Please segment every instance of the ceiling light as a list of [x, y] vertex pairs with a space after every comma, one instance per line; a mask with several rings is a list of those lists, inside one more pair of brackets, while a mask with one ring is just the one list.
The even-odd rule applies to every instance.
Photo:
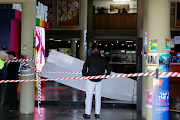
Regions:
[[54, 38], [49, 38], [49, 40], [54, 40]]
[[67, 42], [70, 43], [70, 41]]
[[115, 1], [131, 1], [129, 0], [112, 0]]
[[102, 43], [98, 44], [101, 45], [101, 44]]
[[112, 46], [114, 45], [112, 44], [111, 44]]
[[107, 46], [107, 45], [108, 44], [104, 45]]
[[125, 41], [128, 42], [134, 42], [132, 41]]
[[62, 41], [60, 40], [53, 40], [56, 41]]
[[124, 46], [124, 44], [121, 45]]

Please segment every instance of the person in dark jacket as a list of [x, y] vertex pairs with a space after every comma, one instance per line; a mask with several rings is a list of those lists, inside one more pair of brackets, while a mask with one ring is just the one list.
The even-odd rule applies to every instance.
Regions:
[[[0, 67], [0, 80], [6, 80], [7, 78], [7, 69], [5, 61], [0, 58], [0, 64], [2, 64], [1, 67], [2, 65], [2, 70]], [[3, 92], [3, 87], [7, 85], [3, 83], [0, 83], [0, 104], [1, 102], [0, 106], [3, 106], [4, 101], [5, 97], [5, 92]], [[3, 99], [2, 100], [2, 98], [3, 98]]]
[[[7, 83], [2, 83], [0, 86], [0, 106], [3, 106], [4, 104], [5, 99], [5, 95], [6, 91]], [[4, 61], [8, 60], [8, 56], [7, 52], [8, 50], [7, 46], [2, 46], [1, 50], [0, 51], [0, 58]], [[7, 76], [7, 67], [8, 63], [6, 63], [6, 65], [3, 69], [2, 71], [6, 73], [4, 73], [5, 76], [6, 77], [1, 80], [5, 80]]]
[[[110, 75], [111, 70], [110, 66], [108, 62], [105, 58], [101, 56], [98, 49], [96, 48], [94, 48], [92, 52], [92, 55], [88, 57], [83, 66], [82, 75], [85, 76], [92, 76], [103, 75], [105, 74], [105, 70], [107, 71], [106, 75]], [[95, 90], [95, 118], [99, 118], [100, 117], [101, 103], [101, 92], [102, 84], [101, 80], [103, 79], [90, 79], [86, 81], [86, 86], [85, 84], [86, 91], [85, 110], [85, 114], [83, 114], [83, 117], [89, 119], [90, 117], [92, 105], [92, 98], [94, 90]]]
[[[9, 111], [16, 111], [18, 110], [18, 106], [17, 95], [18, 82], [11, 82], [7, 84], [7, 88], [9, 99], [10, 106]], [[9, 63], [7, 70], [8, 70], [8, 72], [7, 79], [10, 80], [19, 80], [18, 74], [19, 72], [20, 62], [13, 62]], [[10, 51], [8, 54], [8, 56], [10, 60], [17, 59], [15, 56], [15, 52], [14, 51]]]

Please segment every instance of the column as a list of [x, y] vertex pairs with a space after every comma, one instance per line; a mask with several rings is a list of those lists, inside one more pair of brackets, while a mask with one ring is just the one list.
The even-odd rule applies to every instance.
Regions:
[[[137, 48], [136, 53], [137, 51], [136, 58], [137, 56], [136, 63], [137, 63], [136, 66], [136, 71], [138, 72], [142, 72], [142, 54], [141, 56], [142, 47], [143, 31], [142, 32], [143, 28], [143, 10], [144, 4], [143, 6], [144, 0], [137, 0], [137, 7], [138, 5], [137, 10], [137, 35], [136, 40]], [[136, 105], [137, 115], [141, 115], [142, 111], [142, 78], [139, 78], [138, 82], [137, 80], [137, 101]]]
[[[23, 44], [27, 45], [26, 48], [27, 48], [25, 53], [21, 53], [21, 55], [29, 56], [31, 60], [32, 58], [33, 60], [33, 29], [35, 29], [36, 25], [36, 0], [28, 0], [30, 1], [26, 1], [22, 2], [22, 8], [21, 25], [21, 44]], [[20, 113], [23, 114], [30, 114], [34, 113], [35, 97], [35, 82], [22, 82], [20, 88], [21, 86], [20, 95]], [[22, 76], [21, 79], [35, 79], [34, 75], [30, 75], [32, 76]], [[30, 71], [22, 71], [21, 74], [25, 74], [32, 73], [35, 71], [31, 69], [28, 70]], [[33, 66], [35, 66], [34, 61], [30, 63]]]
[[76, 57], [76, 44], [75, 40], [71, 40], [71, 51], [72, 57]]
[[92, 46], [93, 30], [93, 0], [88, 0], [88, 7], [87, 22], [87, 49], [90, 49]]
[[87, 43], [86, 40], [86, 36], [87, 30], [81, 30], [80, 35], [80, 44], [79, 53], [80, 59], [85, 61], [86, 59]]
[[[146, 51], [144, 49], [146, 49], [145, 46], [145, 38], [146, 40], [149, 38], [145, 37], [145, 33], [149, 34], [148, 33], [147, 29], [148, 31], [148, 0], [144, 0], [144, 9], [143, 22], [143, 50], [142, 63], [142, 71], [143, 73], [147, 72], [146, 69], [146, 59], [147, 53], [143, 53]], [[147, 77], [142, 77], [142, 117], [145, 118], [146, 118], [146, 98], [147, 82]]]
[[[169, 38], [170, 36], [170, 0], [149, 0], [148, 15], [148, 39], [157, 39], [157, 51], [150, 51], [149, 48], [149, 41], [148, 44], [148, 53], [158, 53], [157, 62], [157, 68], [159, 68], [159, 53], [169, 53], [169, 51], [165, 49], [165, 38]], [[152, 90], [153, 92], [153, 77], [147, 77], [147, 90]], [[147, 120], [151, 120], [153, 119], [152, 108], [147, 108]], [[155, 72], [155, 70], [148, 70], [148, 72]], [[157, 120], [159, 120], [162, 118], [157, 118]], [[165, 120], [164, 118], [163, 120]]]
[[86, 58], [87, 44], [86, 40], [87, 32], [87, 0], [82, 0], [81, 3], [81, 7], [82, 21], [83, 21], [82, 24], [82, 30], [80, 32], [80, 44], [79, 53], [80, 59], [84, 60], [85, 62]]

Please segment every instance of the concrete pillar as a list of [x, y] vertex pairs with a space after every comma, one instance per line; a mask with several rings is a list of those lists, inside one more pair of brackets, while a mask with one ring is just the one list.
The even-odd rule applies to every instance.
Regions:
[[[21, 44], [25, 44], [27, 49], [26, 48], [26, 53], [21, 53], [21, 55], [25, 55], [30, 56], [31, 59], [33, 59], [33, 29], [35, 29], [36, 25], [36, 0], [28, 0], [30, 1], [26, 1], [22, 2], [22, 8], [21, 25]], [[35, 82], [22, 82], [20, 88], [21, 86], [20, 97], [20, 113], [23, 114], [30, 114], [34, 113], [35, 97]], [[32, 75], [30, 76], [22, 76], [21, 79], [34, 79], [36, 78]], [[31, 69], [28, 71], [22, 71], [21, 74], [25, 74], [32, 73], [35, 71]], [[34, 66], [34, 61], [30, 63], [30, 64]]]
[[88, 7], [87, 22], [87, 49], [90, 49], [92, 46], [93, 30], [93, 0], [88, 0]]
[[71, 53], [73, 57], [76, 57], [76, 44], [75, 40], [71, 40]]
[[[137, 65], [136, 66], [137, 72], [143, 72], [141, 71], [143, 70], [138, 68], [142, 68], [142, 62], [141, 49], [142, 43], [143, 33], [142, 35], [143, 31], [142, 33], [143, 27], [143, 9], [144, 5], [143, 7], [144, 0], [138, 0], [137, 3], [137, 35], [136, 40], [137, 46], [138, 48], [136, 52], [137, 52], [137, 62], [136, 60]], [[141, 115], [142, 111], [142, 78], [140, 78], [137, 82], [137, 104], [136, 108], [137, 112], [137, 115]]]
[[[165, 49], [165, 38], [169, 38], [170, 36], [170, 2], [171, 4], [170, 0], [149, 0], [148, 6], [149, 4], [148, 11], [148, 39], [157, 39], [157, 51], [149, 51], [149, 40], [148, 43], [148, 53], [168, 53], [170, 52]], [[153, 77], [147, 77], [147, 90], [153, 90]], [[152, 108], [147, 108], [147, 120], [152, 120]], [[157, 58], [157, 68], [159, 68], [159, 55]], [[155, 72], [155, 70], [148, 70], [148, 72]]]
[[[148, 0], [144, 0], [144, 8], [143, 23], [143, 49], [142, 64], [142, 71], [143, 73], [146, 72], [146, 58], [147, 52], [145, 56], [144, 51], [145, 47], [144, 49], [145, 39], [145, 32], [149, 33], [148, 32]], [[145, 118], [146, 118], [146, 98], [147, 82], [147, 77], [142, 77], [142, 117]]]
[[86, 32], [87, 34], [86, 30], [81, 30], [80, 35], [80, 46], [79, 53], [80, 59], [85, 61], [86, 59], [86, 55], [87, 47], [86, 43], [87, 45], [86, 38]]
[[80, 59], [85, 60], [86, 60], [86, 56], [87, 46], [86, 38], [87, 34], [87, 0], [83, 0], [82, 2], [81, 0], [81, 11], [83, 11], [82, 14], [82, 19], [83, 17], [82, 21], [83, 19], [82, 26], [82, 30], [80, 32], [80, 46], [79, 53]]

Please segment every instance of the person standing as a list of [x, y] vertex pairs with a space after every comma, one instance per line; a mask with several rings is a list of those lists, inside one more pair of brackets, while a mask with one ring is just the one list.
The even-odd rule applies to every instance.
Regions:
[[[7, 89], [8, 93], [10, 106], [9, 111], [18, 111], [18, 107], [17, 94], [18, 82], [9, 82], [7, 85]], [[13, 62], [9, 63], [9, 64], [7, 68], [8, 72], [7, 79], [10, 80], [19, 80], [18, 76], [20, 64], [20, 62]], [[8, 56], [10, 60], [14, 60], [18, 58], [15, 57], [15, 53], [14, 51], [10, 51], [8, 54]]]
[[[1, 83], [0, 86], [0, 106], [3, 106], [5, 99], [6, 88], [7, 84], [5, 83]], [[8, 57], [7, 50], [8, 50], [7, 46], [2, 46], [0, 53], [0, 58], [4, 61], [9, 60]], [[4, 67], [1, 71], [3, 75], [3, 78], [0, 79], [5, 80], [7, 76], [7, 65], [6, 63]]]
[[[83, 76], [92, 76], [103, 75], [105, 74], [105, 70], [107, 71], [106, 75], [110, 75], [111, 69], [109, 64], [107, 60], [103, 57], [101, 55], [99, 52], [98, 48], [94, 48], [92, 51], [92, 55], [88, 57], [83, 66], [82, 73]], [[86, 91], [85, 108], [85, 114], [83, 114], [84, 119], [85, 118], [90, 119], [91, 110], [92, 106], [92, 100], [94, 89], [95, 91], [95, 118], [99, 118], [100, 117], [101, 103], [101, 92], [102, 84], [101, 80], [103, 79], [90, 79], [88, 80], [87, 80], [85, 85]]]

